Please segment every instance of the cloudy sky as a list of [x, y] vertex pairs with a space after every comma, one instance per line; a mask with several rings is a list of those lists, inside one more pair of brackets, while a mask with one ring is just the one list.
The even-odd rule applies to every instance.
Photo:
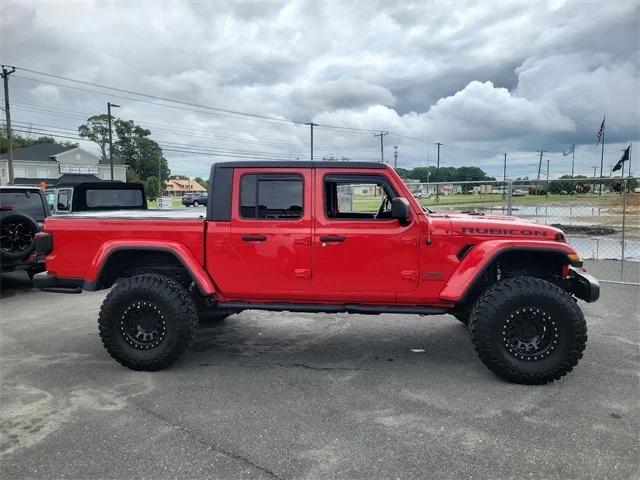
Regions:
[[[246, 157], [296, 159], [309, 158], [309, 122], [346, 128], [315, 128], [315, 156], [335, 155], [360, 160], [380, 160], [379, 141], [372, 131], [385, 130], [385, 160], [393, 160], [393, 145], [398, 145], [399, 167], [435, 164], [437, 142], [441, 142], [441, 166], [478, 165], [497, 178], [502, 176], [502, 152], [509, 153], [508, 177], [537, 176], [537, 150], [544, 149], [554, 178], [570, 172], [570, 160], [561, 151], [576, 143], [576, 173], [592, 175], [601, 158], [592, 138], [606, 113], [605, 171], [620, 158], [622, 148], [640, 138], [640, 1], [461, 2], [329, 2], [301, 0], [288, 3], [268, 2], [4, 2], [0, 5], [0, 62], [19, 68], [10, 80], [15, 128], [72, 137], [84, 117], [105, 111], [107, 100], [121, 105], [116, 114], [147, 126], [164, 149], [173, 173], [206, 176], [211, 162]], [[43, 73], [185, 102], [191, 106], [73, 82]], [[227, 111], [256, 114], [248, 117]]]

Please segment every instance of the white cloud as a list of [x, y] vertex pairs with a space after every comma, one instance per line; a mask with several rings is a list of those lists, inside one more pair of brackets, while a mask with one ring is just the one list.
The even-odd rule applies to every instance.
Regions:
[[39, 104], [46, 106], [59, 106], [62, 102], [60, 91], [58, 87], [51, 85], [37, 85], [36, 87], [32, 88], [29, 92], [31, 99]]

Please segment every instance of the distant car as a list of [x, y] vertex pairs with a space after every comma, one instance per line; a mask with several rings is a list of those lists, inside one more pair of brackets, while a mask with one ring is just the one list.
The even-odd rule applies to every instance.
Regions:
[[45, 256], [34, 255], [35, 241], [35, 235], [42, 230], [44, 219], [50, 214], [45, 197], [41, 189], [37, 187], [17, 186], [1, 186], [0, 191], [0, 272], [7, 272], [17, 270], [25, 270], [31, 277], [44, 269]]
[[185, 194], [182, 198], [182, 204], [188, 207], [190, 206], [197, 207], [201, 205], [206, 206], [207, 204], [207, 196], [206, 192], [204, 193], [189, 193]]
[[413, 197], [417, 199], [429, 199], [431, 196], [431, 194], [427, 193], [417, 192], [413, 194]]
[[512, 191], [512, 196], [524, 196], [529, 192], [522, 190], [517, 189]]

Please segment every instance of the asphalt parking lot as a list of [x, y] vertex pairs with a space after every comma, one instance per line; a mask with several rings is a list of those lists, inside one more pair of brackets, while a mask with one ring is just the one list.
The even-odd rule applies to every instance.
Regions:
[[0, 335], [0, 477], [8, 479], [33, 478], [289, 478], [294, 479], [357, 478], [550, 478], [569, 479], [638, 478], [640, 451], [640, 338], [639, 287], [604, 284], [601, 301], [590, 305], [582, 303], [590, 330], [586, 354], [575, 371], [557, 383], [541, 387], [510, 385], [494, 376], [477, 359], [465, 328], [451, 317], [323, 315], [245, 311], [216, 326], [203, 329], [193, 349], [171, 369], [154, 373], [132, 372], [110, 360], [97, 335], [96, 318], [104, 292], [69, 295], [44, 293], [30, 288], [19, 273], [2, 276]]

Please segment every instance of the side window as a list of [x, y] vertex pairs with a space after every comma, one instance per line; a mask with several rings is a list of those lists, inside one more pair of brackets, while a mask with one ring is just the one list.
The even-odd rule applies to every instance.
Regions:
[[70, 195], [71, 191], [68, 189], [58, 190], [57, 209], [59, 211], [70, 211]]
[[303, 178], [299, 175], [261, 174], [242, 175], [240, 189], [240, 215], [244, 218], [273, 219], [295, 219], [303, 217]]
[[391, 218], [391, 200], [395, 197], [395, 193], [383, 177], [375, 176], [355, 176], [329, 175], [325, 177], [324, 185], [325, 213], [328, 219], [352, 219], [375, 220], [385, 220]]
[[56, 194], [55, 190], [46, 190], [45, 192], [45, 196], [50, 210], [54, 212], [55, 202], [55, 198]]

